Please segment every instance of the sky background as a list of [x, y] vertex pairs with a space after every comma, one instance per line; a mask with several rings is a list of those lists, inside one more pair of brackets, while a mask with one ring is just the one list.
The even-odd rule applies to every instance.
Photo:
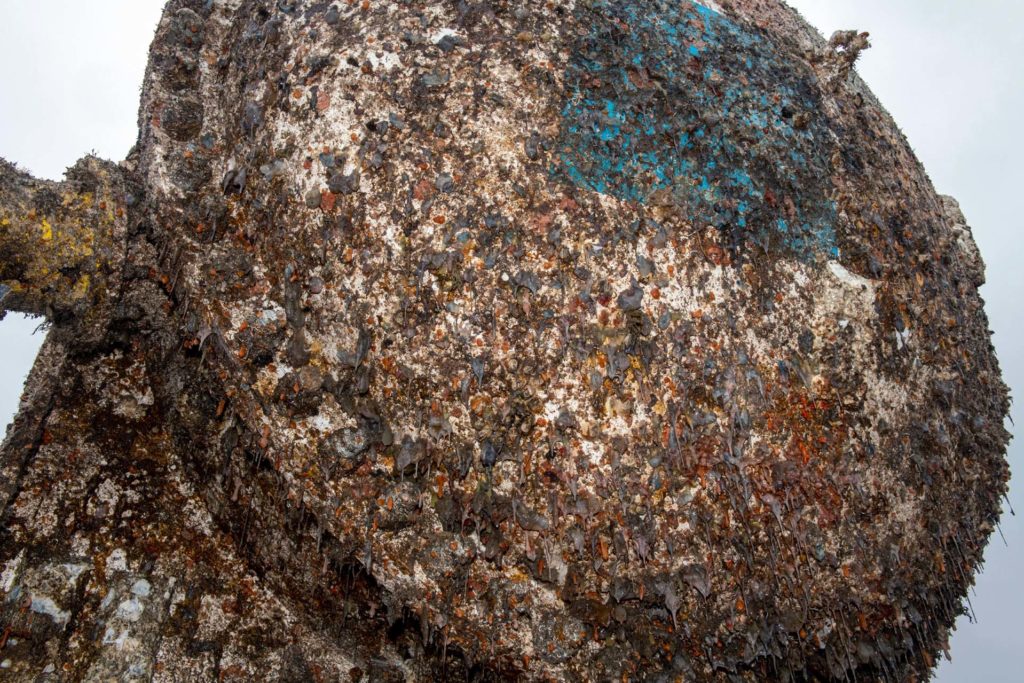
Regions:
[[[857, 70], [901, 126], [939, 191], [958, 198], [987, 264], [988, 281], [982, 291], [1004, 377], [1015, 394], [1024, 390], [1024, 289], [1024, 243], [1016, 200], [1024, 195], [1024, 137], [1020, 132], [1024, 100], [1021, 74], [1024, 70], [1024, 3], [1019, 0], [789, 0], [828, 37], [834, 29], [869, 30], [873, 47], [863, 55]], [[60, 179], [65, 168], [89, 151], [112, 160], [123, 159], [136, 139], [138, 99], [150, 41], [164, 1], [158, 0], [0, 0], [0, 90], [5, 96], [0, 111], [0, 155], [43, 178]], [[961, 618], [952, 642], [953, 661], [943, 661], [936, 679], [942, 683], [974, 681], [1016, 683], [1024, 679], [1019, 657], [1024, 651], [1024, 630], [1019, 626], [1024, 609], [1024, 492], [1018, 476], [1011, 484], [1010, 502], [1022, 512], [1018, 517], [1004, 513], [1001, 529], [1006, 545], [996, 532], [986, 552], [986, 564], [971, 599], [979, 624]], [[36, 322], [10, 314], [0, 325], [0, 425], [11, 421], [24, 380], [42, 340]], [[1024, 441], [1010, 445], [1009, 457], [1015, 474], [1024, 466]], [[1024, 426], [1024, 417], [1018, 404], [1011, 411], [1016, 422]]]

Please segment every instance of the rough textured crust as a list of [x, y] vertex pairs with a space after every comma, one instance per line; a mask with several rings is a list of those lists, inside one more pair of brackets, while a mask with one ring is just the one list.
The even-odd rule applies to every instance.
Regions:
[[555, 680], [911, 680], [927, 678], [962, 606], [1006, 488], [1006, 397], [978, 292], [984, 268], [956, 202], [938, 196], [897, 128], [850, 69], [856, 33], [827, 43], [781, 2], [341, 2], [171, 1], [156, 33], [142, 96], [139, 143], [126, 163], [102, 170], [122, 192], [110, 210], [125, 214], [99, 306], [52, 317], [54, 328], [3, 448], [4, 507], [0, 536], [0, 673], [14, 680], [436, 680], [440, 678]]

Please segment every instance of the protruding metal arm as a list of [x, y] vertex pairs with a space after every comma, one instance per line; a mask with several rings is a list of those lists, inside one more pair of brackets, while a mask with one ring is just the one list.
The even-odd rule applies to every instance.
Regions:
[[115, 164], [92, 157], [86, 157], [67, 170], [65, 181], [58, 183], [34, 178], [0, 158], [0, 317], [6, 309], [46, 317], [53, 322], [60, 322], [83, 315], [107, 297], [112, 275], [119, 267], [123, 254], [123, 237], [124, 199], [122, 172]]

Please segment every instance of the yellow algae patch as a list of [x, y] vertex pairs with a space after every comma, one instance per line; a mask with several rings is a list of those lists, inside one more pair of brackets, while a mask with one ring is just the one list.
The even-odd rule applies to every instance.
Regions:
[[89, 274], [83, 274], [75, 285], [72, 294], [73, 298], [78, 299], [84, 298], [88, 292], [91, 280]]
[[0, 188], [0, 202], [6, 203], [0, 217], [0, 278], [5, 286], [18, 293], [16, 305], [22, 310], [44, 315], [63, 306], [75, 305], [77, 310], [82, 310], [81, 301], [97, 303], [104, 295], [104, 274], [107, 257], [118, 254], [113, 242], [118, 205], [107, 187], [100, 194], [63, 192], [61, 204], [45, 209], [27, 207], [34, 185], [20, 193]]

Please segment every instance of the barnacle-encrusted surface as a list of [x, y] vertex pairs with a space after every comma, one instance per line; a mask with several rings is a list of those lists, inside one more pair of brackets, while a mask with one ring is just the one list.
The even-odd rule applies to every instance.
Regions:
[[[2, 232], [6, 305], [51, 316], [55, 324], [3, 446], [0, 668], [13, 679], [438, 680], [441, 676], [541, 680], [910, 680], [928, 676], [959, 613], [1005, 491], [1006, 398], [978, 292], [984, 268], [956, 202], [937, 196], [899, 131], [849, 68], [865, 37], [843, 33], [828, 44], [776, 0], [610, 2], [171, 0], [158, 29], [143, 90], [138, 146], [120, 167], [86, 165], [107, 191], [95, 233], [122, 246], [102, 251], [69, 242], [81, 229], [83, 194], [66, 197], [68, 255], [39, 251], [52, 201], [32, 210], [33, 182], [5, 165], [0, 197], [29, 242], [26, 258]], [[46, 282], [7, 263], [45, 264]], [[71, 259], [76, 269], [52, 275], [54, 258]]]
[[101, 328], [109, 313], [110, 285], [120, 281], [119, 266], [125, 238], [126, 213], [124, 208], [126, 189], [121, 174], [113, 164], [89, 156], [68, 170], [65, 183], [55, 183], [37, 180], [0, 158], [0, 319], [6, 307], [63, 322], [71, 317], [90, 318]]

